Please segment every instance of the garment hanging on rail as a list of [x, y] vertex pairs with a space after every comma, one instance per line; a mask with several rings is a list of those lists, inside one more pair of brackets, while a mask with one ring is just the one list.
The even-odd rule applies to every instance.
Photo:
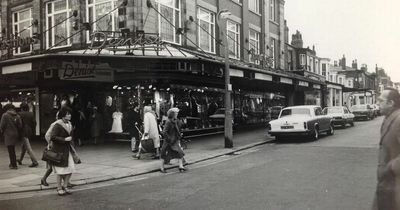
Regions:
[[123, 114], [121, 112], [117, 111], [115, 112], [114, 112], [112, 116], [113, 120], [112, 127], [111, 131], [108, 132], [112, 133], [122, 133], [123, 131], [122, 126], [122, 122]]

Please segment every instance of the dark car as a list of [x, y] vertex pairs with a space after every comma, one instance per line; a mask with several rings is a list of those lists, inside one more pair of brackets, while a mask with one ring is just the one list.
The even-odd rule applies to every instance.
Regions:
[[368, 104], [364, 104], [362, 105], [353, 105], [350, 109], [354, 115], [354, 119], [362, 119], [369, 120], [374, 118], [374, 111], [372, 106]]
[[282, 106], [275, 106], [271, 107], [271, 119], [278, 119], [279, 115], [281, 111], [284, 107]]

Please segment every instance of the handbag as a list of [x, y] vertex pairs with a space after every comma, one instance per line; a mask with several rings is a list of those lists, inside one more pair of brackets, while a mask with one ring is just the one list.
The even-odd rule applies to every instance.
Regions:
[[43, 151], [42, 159], [43, 161], [47, 161], [53, 163], [57, 163], [55, 164], [61, 163], [62, 159], [62, 154], [60, 153], [58, 153], [48, 149], [49, 148], [45, 148], [44, 153]]
[[140, 146], [138, 147], [141, 147], [144, 153], [145, 152], [150, 152], [154, 151], [154, 143], [152, 138], [148, 138], [147, 136], [147, 138], [143, 137], [140, 142]]

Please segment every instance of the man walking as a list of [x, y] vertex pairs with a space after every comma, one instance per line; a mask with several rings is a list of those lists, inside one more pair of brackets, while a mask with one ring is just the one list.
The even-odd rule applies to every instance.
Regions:
[[135, 102], [129, 110], [127, 114], [127, 118], [126, 121], [128, 124], [128, 128], [131, 139], [131, 148], [132, 152], [138, 152], [138, 150], [140, 142], [139, 132], [136, 128], [136, 126], [140, 126], [142, 123], [141, 117], [139, 111], [139, 104]]
[[22, 103], [20, 107], [21, 108], [21, 112], [19, 114], [21, 118], [23, 125], [23, 131], [22, 138], [23, 142], [22, 143], [20, 159], [16, 160], [21, 166], [26, 152], [28, 152], [29, 155], [31, 159], [32, 163], [29, 167], [36, 167], [38, 166], [38, 162], [35, 156], [31, 146], [30, 141], [34, 135], [34, 131], [36, 127], [36, 123], [34, 115], [32, 112], [29, 112], [29, 107], [27, 103]]
[[379, 157], [377, 173], [377, 187], [373, 207], [374, 210], [400, 210], [400, 129], [400, 97], [399, 92], [395, 89], [385, 89], [378, 99], [381, 112], [385, 117], [381, 127], [380, 133], [381, 135], [379, 147]]

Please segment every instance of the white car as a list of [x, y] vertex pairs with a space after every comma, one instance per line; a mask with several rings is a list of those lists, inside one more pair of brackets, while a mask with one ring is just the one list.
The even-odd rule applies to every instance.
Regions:
[[351, 124], [349, 125], [354, 126], [354, 114], [353, 114], [349, 111], [347, 107], [343, 106], [334, 106], [332, 107], [327, 107], [323, 109], [323, 113], [326, 115], [331, 117], [334, 125], [339, 125], [343, 127], [346, 127], [347, 124]]
[[280, 114], [278, 119], [269, 122], [269, 129], [268, 133], [273, 136], [278, 140], [288, 136], [308, 136], [315, 140], [319, 138], [320, 133], [325, 132], [329, 135], [334, 135], [334, 129], [331, 117], [323, 115], [321, 107], [312, 105], [306, 105], [304, 106], [297, 106], [287, 107], [281, 110]]

